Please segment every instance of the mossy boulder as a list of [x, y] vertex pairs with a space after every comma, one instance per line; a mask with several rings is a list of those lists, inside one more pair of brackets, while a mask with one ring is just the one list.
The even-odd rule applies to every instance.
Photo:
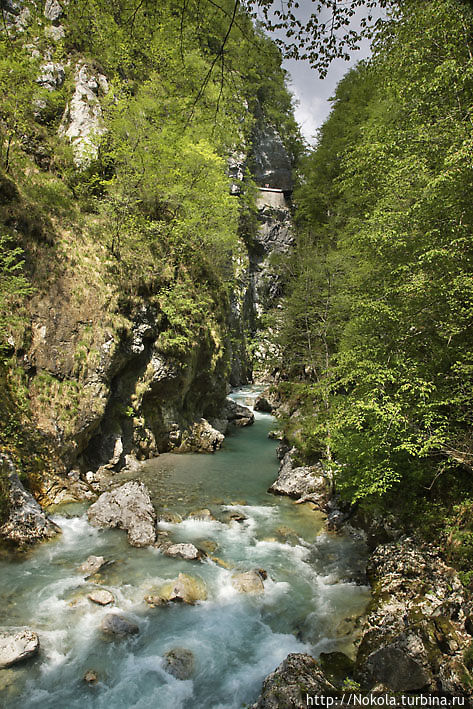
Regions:
[[319, 659], [320, 665], [326, 677], [337, 687], [341, 687], [345, 679], [353, 677], [354, 663], [348, 656], [341, 652], [332, 652], [330, 653], [321, 653]]

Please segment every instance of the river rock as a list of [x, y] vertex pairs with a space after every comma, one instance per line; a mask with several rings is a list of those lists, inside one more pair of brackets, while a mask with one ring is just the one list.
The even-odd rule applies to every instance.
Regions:
[[159, 595], [154, 594], [150, 594], [144, 597], [144, 601], [152, 608], [163, 606], [167, 605], [167, 601], [164, 599]]
[[254, 423], [254, 413], [247, 407], [241, 405], [229, 398], [227, 398], [225, 402], [224, 408], [221, 416], [226, 419], [236, 426], [241, 427], [250, 425]]
[[173, 524], [177, 524], [182, 522], [182, 516], [177, 513], [168, 511], [164, 511], [159, 514], [159, 521], [161, 521]]
[[204, 417], [199, 421], [194, 423], [189, 431], [185, 431], [182, 435], [182, 442], [177, 450], [180, 452], [189, 452], [212, 453], [221, 448], [225, 436], [219, 431], [211, 426], [211, 425]]
[[266, 413], [272, 414], [276, 407], [275, 404], [268, 389], [266, 391], [261, 393], [256, 399], [254, 405], [254, 410]]
[[430, 683], [430, 677], [428, 672], [423, 666], [422, 660], [419, 661], [409, 654], [407, 648], [392, 643], [377, 650], [368, 656], [365, 667], [373, 679], [391, 690], [403, 692], [417, 690], [428, 687]]
[[326, 678], [333, 684], [338, 687], [341, 687], [346, 679], [352, 677], [354, 668], [354, 662], [348, 656], [341, 652], [332, 652], [328, 653], [320, 653], [319, 660], [320, 666]]
[[445, 564], [438, 550], [431, 546], [420, 547], [411, 539], [405, 537], [397, 541], [380, 545], [373, 551], [368, 564], [368, 574], [373, 586], [373, 592], [370, 610], [361, 628], [362, 635], [356, 659], [354, 676], [363, 689], [371, 689], [381, 684], [392, 691], [438, 691], [473, 698], [472, 686], [464, 660], [464, 654], [472, 639], [465, 631], [464, 624], [470, 604], [456, 572]]
[[105, 589], [97, 589], [88, 594], [88, 599], [95, 603], [99, 605], [104, 606], [114, 603], [114, 598], [113, 594], [109, 591]]
[[301, 542], [299, 536], [295, 530], [285, 525], [281, 525], [275, 530], [279, 538], [283, 540], [286, 543], [293, 545], [297, 545]]
[[98, 673], [94, 670], [89, 670], [84, 674], [83, 679], [86, 683], [90, 685], [95, 684], [98, 680]]
[[179, 557], [188, 560], [200, 560], [203, 556], [202, 552], [198, 549], [191, 543], [179, 543], [177, 544], [173, 544], [167, 547], [165, 551], [165, 555], [171, 557]]
[[180, 573], [176, 579], [168, 582], [161, 587], [159, 594], [162, 599], [168, 601], [184, 602], [192, 605], [199, 601], [207, 599], [207, 592], [205, 584], [200, 578]]
[[234, 426], [239, 427], [245, 427], [250, 425], [254, 423], [254, 415], [253, 418], [248, 417], [244, 417], [236, 419], [232, 422]]
[[264, 586], [262, 576], [259, 571], [249, 571], [241, 573], [232, 576], [231, 581], [234, 588], [241, 593], [264, 593]]
[[140, 547], [148, 546], [154, 543], [156, 538], [156, 514], [151, 501], [149, 493], [145, 485], [140, 482], [131, 481], [112, 491], [103, 493], [89, 508], [88, 517], [91, 524], [98, 527], [116, 527], [127, 530], [129, 543], [133, 546]]
[[191, 650], [183, 648], [174, 648], [165, 653], [164, 669], [178, 679], [183, 680], [187, 680], [192, 676], [194, 669], [194, 656]]
[[235, 564], [224, 560], [219, 557], [212, 555], [208, 558], [212, 561], [223, 568], [230, 570], [234, 568]]
[[251, 709], [301, 709], [307, 706], [307, 695], [314, 697], [321, 696], [325, 697], [333, 693], [334, 689], [325, 676], [315, 659], [308, 655], [291, 653], [286, 658], [275, 671], [268, 675], [264, 681], [261, 693], [256, 703], [252, 705]]
[[247, 520], [248, 518], [247, 516], [242, 513], [236, 512], [231, 512], [229, 516], [229, 520], [241, 523]]
[[281, 464], [276, 481], [271, 485], [268, 491], [280, 495], [285, 495], [303, 501], [310, 501], [317, 505], [321, 510], [325, 509], [329, 501], [331, 494], [331, 484], [320, 465], [312, 466], [299, 466], [295, 467], [293, 461], [293, 456], [295, 449], [286, 453]]
[[282, 441], [284, 437], [284, 433], [282, 430], [278, 429], [279, 430], [273, 430], [268, 433], [268, 438], [272, 439], [273, 440], [277, 440]]
[[204, 540], [199, 542], [199, 543], [201, 547], [206, 553], [211, 554], [215, 552], [218, 547], [218, 544], [213, 540]]
[[205, 508], [204, 509], [196, 510], [188, 514], [187, 519], [193, 519], [209, 521], [214, 521], [216, 519], [209, 509]]
[[40, 644], [38, 635], [28, 628], [14, 628], [10, 629], [6, 628], [0, 630], [0, 669], [8, 668], [13, 665], [37, 654], [39, 650]]
[[83, 574], [85, 579], [90, 577], [97, 573], [104, 567], [110, 564], [112, 562], [106, 561], [104, 557], [91, 555], [87, 559], [79, 568], [79, 571]]
[[110, 613], [106, 615], [101, 624], [101, 629], [105, 634], [122, 637], [139, 633], [139, 629], [137, 625], [123, 616], [115, 613]]
[[48, 518], [39, 504], [30, 493], [26, 491], [19, 478], [12, 462], [7, 456], [0, 455], [0, 473], [9, 472], [8, 479], [8, 499], [9, 507], [7, 520], [0, 526], [0, 537], [19, 546], [49, 539], [61, 532], [60, 527]]
[[221, 434], [226, 435], [229, 429], [229, 423], [228, 419], [224, 418], [209, 418], [209, 422], [213, 428], [220, 432]]

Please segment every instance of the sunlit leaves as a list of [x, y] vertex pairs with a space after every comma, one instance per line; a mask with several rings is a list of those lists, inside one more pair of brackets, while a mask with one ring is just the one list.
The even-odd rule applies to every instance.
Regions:
[[[326, 262], [337, 253], [345, 265], [341, 278], [336, 278], [332, 314], [344, 315], [326, 376], [330, 382], [329, 408], [317, 410], [317, 423], [324, 415], [333, 453], [340, 466], [337, 476], [339, 487], [354, 499], [384, 495], [399, 483], [421, 485], [447, 469], [473, 461], [471, 445], [473, 382], [470, 364], [473, 350], [473, 231], [471, 122], [473, 55], [466, 37], [473, 27], [473, 9], [455, 0], [405, 4], [395, 23], [385, 26], [378, 35], [375, 55], [369, 64], [352, 72], [338, 88], [333, 112], [321, 132], [318, 148], [308, 162], [305, 183], [298, 194], [303, 223], [311, 229], [316, 240], [327, 249]], [[360, 111], [360, 95], [365, 103]]]

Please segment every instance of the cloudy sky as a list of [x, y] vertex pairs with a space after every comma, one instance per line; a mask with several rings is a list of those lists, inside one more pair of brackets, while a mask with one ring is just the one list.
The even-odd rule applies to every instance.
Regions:
[[[303, 135], [309, 143], [313, 143], [316, 132], [328, 115], [330, 108], [329, 98], [333, 95], [336, 86], [348, 69], [361, 59], [370, 56], [370, 44], [366, 40], [361, 43], [360, 51], [354, 52], [350, 61], [336, 60], [330, 65], [327, 76], [324, 80], [320, 79], [317, 72], [310, 67], [307, 61], [284, 60], [283, 65], [290, 75], [289, 87], [295, 97], [298, 104], [295, 113], [296, 118], [300, 124]], [[316, 4], [313, 0], [299, 0], [302, 16], [308, 17]], [[351, 25], [355, 29], [359, 29], [359, 23], [363, 11], [358, 11]], [[375, 18], [381, 16], [381, 11], [372, 12]]]

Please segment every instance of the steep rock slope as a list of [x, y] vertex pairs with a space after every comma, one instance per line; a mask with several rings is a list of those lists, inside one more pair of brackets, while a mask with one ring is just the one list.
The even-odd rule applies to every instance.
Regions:
[[[256, 32], [243, 11], [228, 38], [226, 14], [217, 10], [203, 24], [190, 5], [178, 19], [173, 2], [141, 4], [133, 18], [122, 8], [114, 9], [101, 0], [84, 16], [80, 2], [25, 2], [2, 5], [8, 32], [1, 49], [7, 59], [0, 72], [0, 90], [5, 102], [0, 172], [0, 219], [6, 233], [0, 247], [4, 271], [14, 248], [14, 267], [23, 280], [17, 284], [12, 274], [4, 301], [16, 317], [2, 316], [2, 382], [6, 394], [1, 412], [2, 421], [9, 421], [1, 440], [36, 493], [51, 501], [89, 493], [96, 471], [108, 473], [165, 450], [214, 450], [222, 437], [207, 421], [220, 419], [229, 381], [236, 385], [252, 377], [246, 336], [256, 332], [266, 292], [274, 290], [266, 261], [270, 253], [290, 246], [288, 206], [256, 216], [254, 183], [284, 172], [284, 189], [290, 190], [291, 147], [298, 138], [277, 50]], [[264, 87], [266, 66], [257, 67], [258, 56], [241, 47], [241, 31], [262, 47], [279, 92], [277, 102]], [[225, 37], [225, 51], [240, 68], [232, 77], [232, 90], [210, 71]], [[228, 155], [244, 156], [244, 167], [228, 167]], [[17, 84], [16, 102], [10, 102], [13, 76]], [[245, 212], [253, 214], [250, 229], [245, 226]]]

